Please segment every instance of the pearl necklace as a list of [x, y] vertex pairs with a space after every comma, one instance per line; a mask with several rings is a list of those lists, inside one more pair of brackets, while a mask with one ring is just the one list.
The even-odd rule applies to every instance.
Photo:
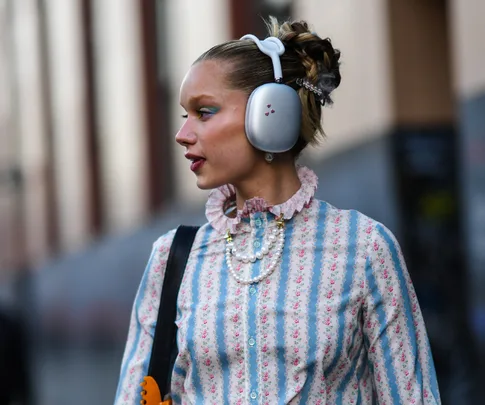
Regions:
[[[228, 229], [226, 239], [226, 262], [229, 270], [238, 283], [246, 285], [257, 283], [270, 275], [274, 271], [279, 260], [282, 254], [285, 240], [284, 227], [284, 221], [281, 215], [276, 220], [277, 224], [277, 228], [272, 231], [268, 238], [268, 241], [264, 241], [262, 249], [258, 253], [249, 255], [243, 255], [238, 252], [234, 245], [232, 236]], [[276, 243], [276, 249], [270, 264], [267, 269], [258, 276], [251, 278], [245, 279], [239, 276], [234, 269], [232, 261], [232, 257], [239, 261], [246, 263], [250, 262], [253, 263], [257, 260], [260, 260], [269, 253], [272, 245]]]

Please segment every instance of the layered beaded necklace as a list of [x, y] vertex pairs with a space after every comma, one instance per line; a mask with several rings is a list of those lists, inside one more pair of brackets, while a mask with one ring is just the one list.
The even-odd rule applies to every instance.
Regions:
[[[263, 243], [261, 250], [255, 254], [246, 255], [239, 252], [235, 245], [230, 231], [228, 229], [226, 236], [226, 262], [229, 270], [238, 283], [246, 285], [257, 283], [269, 276], [274, 271], [283, 251], [285, 239], [285, 235], [284, 230], [285, 226], [283, 216], [276, 217], [277, 227], [270, 232], [268, 238]], [[253, 263], [257, 260], [261, 260], [271, 252], [273, 253], [272, 259], [267, 269], [257, 276], [252, 278], [242, 278], [235, 271], [233, 263], [233, 258], [237, 261], [245, 263]], [[272, 246], [276, 244], [276, 248], [272, 251]]]

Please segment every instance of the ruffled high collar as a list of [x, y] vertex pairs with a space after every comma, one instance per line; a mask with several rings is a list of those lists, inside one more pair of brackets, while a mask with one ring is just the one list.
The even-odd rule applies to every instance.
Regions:
[[226, 215], [228, 202], [235, 200], [235, 188], [231, 185], [225, 185], [211, 191], [206, 204], [206, 217], [210, 224], [220, 233], [225, 234], [228, 230], [232, 233], [237, 233], [238, 227], [243, 218], [247, 218], [257, 212], [263, 212], [267, 211], [277, 216], [283, 215], [284, 219], [288, 220], [301, 211], [308, 205], [314, 196], [318, 183], [318, 179], [315, 173], [308, 168], [302, 166], [297, 168], [297, 173], [301, 183], [300, 189], [291, 197], [283, 203], [271, 206], [263, 198], [255, 197], [245, 202], [242, 210], [237, 210], [237, 212], [232, 218]]

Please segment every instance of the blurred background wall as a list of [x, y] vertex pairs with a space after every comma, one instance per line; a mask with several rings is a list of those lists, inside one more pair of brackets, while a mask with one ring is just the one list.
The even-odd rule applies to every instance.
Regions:
[[485, 40], [485, 2], [477, 0], [245, 0], [0, 0], [0, 302], [3, 311], [20, 320], [26, 332], [33, 393], [28, 403], [44, 405], [109, 403], [113, 400], [132, 302], [154, 239], [180, 223], [203, 224], [206, 193], [198, 190], [182, 153], [173, 140], [181, 121], [178, 88], [192, 61], [211, 45], [251, 32], [264, 36], [263, 15], [307, 19], [321, 36], [328, 36], [342, 53], [342, 83], [334, 97], [335, 105], [323, 112], [327, 142], [307, 152], [301, 159], [318, 173], [321, 182], [317, 196], [341, 208], [355, 208], [391, 227], [401, 242], [420, 299], [432, 345], [444, 404], [477, 404], [485, 354]]

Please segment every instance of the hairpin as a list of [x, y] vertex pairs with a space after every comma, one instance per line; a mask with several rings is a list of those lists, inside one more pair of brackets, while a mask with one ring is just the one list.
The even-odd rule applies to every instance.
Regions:
[[326, 103], [323, 97], [323, 92], [314, 85], [311, 83], [306, 79], [300, 78], [296, 78], [296, 83], [301, 87], [303, 87], [309, 91], [310, 91], [315, 94], [318, 98], [318, 99], [322, 106]]

